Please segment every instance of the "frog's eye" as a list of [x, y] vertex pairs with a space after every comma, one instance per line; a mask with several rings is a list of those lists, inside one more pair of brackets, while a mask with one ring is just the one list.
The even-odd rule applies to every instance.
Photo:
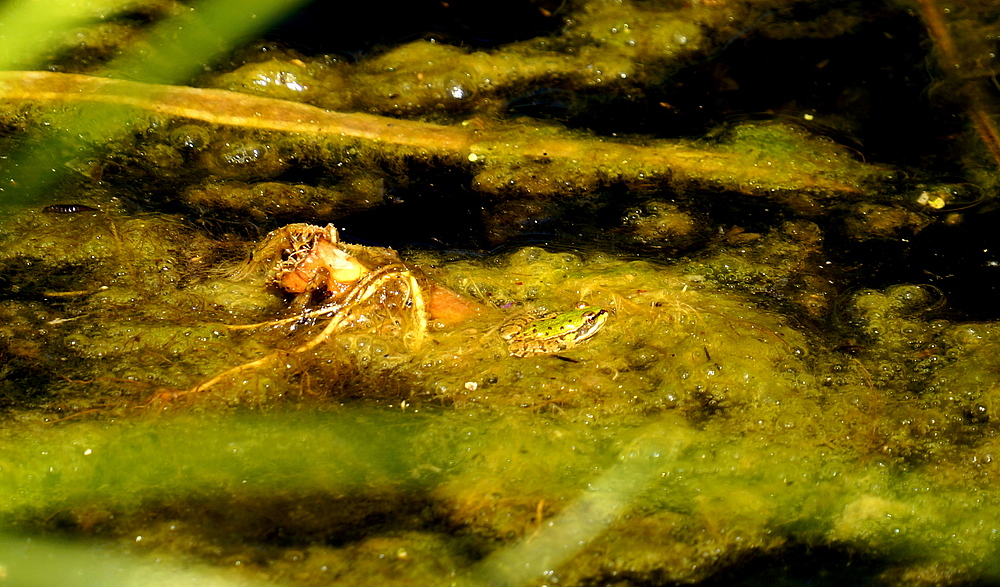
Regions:
[[586, 317], [587, 322], [593, 322], [597, 321], [600, 317], [606, 317], [608, 314], [608, 310], [600, 309], [595, 311], [589, 312]]

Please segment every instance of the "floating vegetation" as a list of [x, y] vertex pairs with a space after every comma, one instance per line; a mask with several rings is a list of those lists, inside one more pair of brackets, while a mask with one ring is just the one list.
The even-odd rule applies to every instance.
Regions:
[[[66, 584], [56, 558], [105, 583], [539, 585], [753, 583], [978, 585], [997, 580], [1000, 495], [996, 472], [997, 401], [996, 215], [995, 7], [971, 4], [946, 10], [930, 0], [873, 7], [789, 1], [532, 0], [507, 7], [536, 14], [540, 29], [484, 40], [464, 4], [435, 2], [433, 10], [457, 19], [459, 32], [355, 38], [345, 29], [324, 35], [346, 44], [310, 51], [281, 42], [268, 21], [292, 5], [263, 5], [253, 14], [230, 2], [72, 2], [59, 12], [0, 11], [6, 42], [0, 54], [0, 407], [0, 575], [13, 584]], [[369, 6], [343, 5], [335, 22], [399, 25], [407, 13], [354, 16]], [[961, 278], [985, 293], [978, 299], [955, 283]], [[925, 67], [928, 46], [941, 72]]]

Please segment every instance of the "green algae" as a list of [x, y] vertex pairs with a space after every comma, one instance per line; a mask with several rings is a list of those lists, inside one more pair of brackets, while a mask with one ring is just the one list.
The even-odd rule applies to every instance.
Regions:
[[[100, 528], [102, 533], [151, 536], [148, 548], [197, 552], [209, 530], [184, 514], [186, 503], [249, 503], [308, 543], [321, 526], [334, 536], [367, 517], [421, 503], [424, 513], [340, 548], [308, 548], [282, 557], [274, 576], [298, 573], [306, 583], [332, 577], [353, 582], [363, 575], [336, 562], [368, 552], [398, 553], [364, 570], [363, 576], [389, 575], [415, 581], [432, 569], [512, 585], [534, 580], [509, 571], [509, 560], [524, 560], [516, 543], [539, 533], [526, 544], [579, 544], [580, 520], [602, 519], [601, 531], [560, 558], [539, 561], [570, 585], [613, 573], [644, 580], [695, 581], [743, 555], [780, 550], [788, 542], [847, 545], [913, 564], [946, 561], [956, 573], [994, 566], [992, 540], [981, 531], [996, 512], [997, 501], [981, 483], [976, 500], [963, 499], [968, 481], [943, 475], [943, 461], [967, 450], [943, 440], [933, 428], [878, 438], [871, 421], [890, 423], [904, 411], [882, 412], [857, 400], [867, 389], [862, 372], [824, 392], [814, 373], [826, 360], [801, 356], [810, 345], [777, 317], [682, 281], [679, 275], [644, 263], [526, 249], [499, 260], [500, 268], [461, 263], [439, 266], [441, 280], [459, 288], [465, 283], [484, 297], [554, 308], [577, 297], [617, 306], [613, 321], [596, 339], [572, 352], [576, 363], [503, 357], [503, 347], [482, 327], [437, 332], [435, 349], [384, 363], [362, 360], [366, 347], [383, 362], [394, 345], [375, 334], [347, 333], [322, 349], [326, 362], [342, 348], [355, 357], [351, 369], [369, 373], [368, 401], [392, 402], [406, 411], [291, 412], [266, 415], [166, 416], [147, 418], [8, 427], [0, 472], [9, 496], [2, 513], [9, 523], [21, 528], [46, 518], [72, 528]], [[860, 294], [857, 305], [868, 321], [882, 319], [866, 307], [901, 316], [920, 308], [919, 287]], [[982, 326], [949, 330], [947, 340], [975, 342], [972, 352], [985, 352]], [[289, 499], [313, 504], [306, 518], [287, 519], [277, 513]], [[388, 374], [406, 377], [405, 388], [426, 390], [402, 399], [384, 387]], [[464, 546], [437, 534], [440, 524], [464, 529]], [[231, 532], [250, 538], [255, 517], [233, 519]], [[912, 419], [935, 411], [927, 398], [910, 400]], [[245, 560], [245, 546], [223, 542], [225, 557]], [[153, 331], [141, 332], [161, 354], [169, 350]], [[170, 520], [187, 531], [167, 532], [147, 528]], [[420, 566], [399, 562], [424, 551]], [[288, 386], [268, 376], [256, 386]], [[991, 450], [973, 439], [972, 455]], [[444, 400], [455, 407], [444, 411], [434, 406]], [[904, 442], [924, 447], [902, 453]], [[988, 397], [971, 399], [993, 409]], [[945, 368], [939, 386], [954, 376]], [[993, 467], [980, 457], [974, 467]]]
[[[225, 383], [193, 404], [272, 406], [282, 398], [325, 397], [323, 405], [358, 401], [385, 409], [312, 412], [308, 398], [300, 407], [259, 416], [225, 410], [215, 415], [185, 413], [184, 403], [144, 404], [165, 389], [182, 389], [231, 365], [315, 336], [317, 326], [235, 336], [224, 325], [281, 316], [280, 296], [227, 278], [188, 272], [163, 280], [123, 267], [152, 254], [155, 268], [172, 248], [160, 230], [166, 220], [97, 214], [79, 217], [27, 218], [39, 243], [57, 237], [67, 221], [96, 233], [130, 225], [130, 240], [96, 239], [78, 230], [75, 236], [90, 245], [92, 284], [112, 277], [114, 286], [62, 299], [43, 316], [88, 317], [56, 324], [63, 338], [21, 336], [33, 326], [29, 307], [9, 305], [8, 345], [17, 340], [24, 360], [58, 351], [66, 358], [55, 370], [73, 380], [48, 400], [50, 420], [99, 407], [113, 419], [46, 424], [35, 414], [7, 428], [0, 482], [10, 496], [2, 512], [11, 527], [29, 528], [45, 519], [59, 526], [111, 536], [152, 535], [148, 548], [201, 558], [210, 540], [229, 558], [243, 559], [263, 516], [283, 526], [299, 555], [276, 548], [274, 578], [300, 573], [305, 581], [359, 579], [343, 562], [366, 552], [428, 553], [417, 566], [396, 555], [363, 571], [415, 580], [431, 570], [514, 585], [535, 581], [509, 570], [536, 539], [566, 554], [541, 562], [570, 585], [617, 573], [641, 581], [696, 581], [747, 555], [781, 551], [789, 542], [856, 548], [907, 565], [989, 577], [995, 564], [989, 525], [998, 504], [986, 479], [992, 466], [988, 416], [996, 407], [988, 385], [994, 336], [990, 325], [952, 325], [929, 318], [930, 293], [916, 286], [860, 291], [853, 298], [850, 321], [871, 347], [853, 358], [840, 355], [781, 315], [754, 307], [745, 298], [674, 267], [527, 247], [487, 262], [414, 255], [411, 262], [433, 266], [434, 279], [494, 308], [463, 326], [436, 330], [428, 347], [410, 349], [377, 330], [349, 329], [292, 365]], [[563, 309], [582, 299], [614, 309], [612, 320], [598, 336], [566, 354], [571, 360], [510, 357], [492, 327], [515, 309]], [[814, 245], [815, 230], [803, 225], [775, 232], [764, 249], [789, 261]], [[399, 510], [410, 512], [396, 524], [363, 530], [362, 520]], [[215, 511], [214, 531], [186, 515], [192, 504]], [[360, 531], [363, 536], [340, 547], [307, 545]], [[234, 517], [224, 513], [231, 503], [253, 504], [260, 514]], [[310, 504], [309, 514], [279, 514], [291, 501]], [[34, 247], [9, 248], [6, 263], [29, 257]], [[580, 546], [581, 520], [602, 519]], [[32, 260], [58, 273], [62, 260], [43, 255]], [[941, 360], [923, 365], [915, 355], [930, 349]], [[932, 384], [913, 394], [916, 374]], [[461, 527], [461, 541], [440, 534]], [[981, 390], [956, 397], [955, 389]], [[168, 521], [186, 530], [167, 532]]]
[[[820, 213], [826, 206], [862, 197], [869, 187], [894, 178], [889, 168], [855, 162], [848, 150], [784, 125], [769, 125], [767, 132], [744, 132], [748, 125], [739, 125], [713, 141], [690, 141], [636, 138], [612, 139], [548, 122], [518, 120], [491, 124], [475, 119], [444, 125], [356, 113], [332, 112], [296, 103], [222, 91], [143, 84], [91, 77], [19, 72], [0, 75], [0, 96], [13, 104], [30, 105], [40, 100], [60, 115], [46, 126], [50, 136], [76, 137], [93, 128], [92, 146], [60, 145], [59, 149], [78, 149], [95, 170], [114, 164], [125, 179], [144, 180], [164, 168], [163, 182], [155, 186], [163, 199], [172, 200], [178, 185], [202, 184], [205, 174], [244, 181], [278, 178], [294, 160], [302, 166], [328, 169], [348, 182], [366, 174], [403, 171], [405, 164], [454, 166], [468, 170], [472, 189], [490, 195], [548, 198], [587, 193], [604, 186], [635, 182], [686, 190], [702, 188], [768, 198], [807, 214]], [[243, 193], [241, 208], [281, 209], [283, 199], [279, 190], [271, 203], [267, 194]], [[188, 140], [194, 119], [215, 127], [210, 147], [202, 146], [203, 138]], [[76, 121], [75, 113], [95, 110], [100, 115], [85, 124]], [[101, 132], [113, 119], [131, 133]], [[234, 209], [236, 193], [217, 201], [222, 209]], [[353, 200], [355, 207], [370, 207], [372, 192], [367, 192], [365, 200]], [[12, 124], [24, 124], [25, 110], [17, 109]], [[42, 172], [29, 164], [16, 173]], [[772, 144], [782, 145], [776, 134], [789, 142], [783, 151]], [[98, 158], [89, 150], [99, 146]]]
[[[324, 414], [295, 412], [256, 416], [172, 417], [120, 423], [90, 422], [67, 423], [31, 432], [7, 430], [0, 478], [6, 494], [2, 516], [16, 525], [59, 511], [58, 520], [83, 524], [102, 510], [104, 532], [144, 537], [169, 550], [170, 536], [148, 527], [165, 521], [193, 532], [201, 524], [177, 505], [193, 499], [203, 511], [219, 500], [252, 503], [289, 532], [334, 531], [343, 524], [386, 510], [407, 511], [403, 503], [424, 500], [481, 537], [462, 546], [436, 535], [436, 515], [402, 516], [382, 531], [386, 538], [340, 547], [346, 551], [368, 549], [395, 554], [351, 572], [341, 566], [334, 576], [351, 582], [382, 572], [417, 580], [435, 567], [456, 576], [486, 577], [493, 584], [531, 584], [549, 570], [571, 585], [594, 575], [620, 574], [642, 580], [688, 581], [703, 578], [714, 566], [749, 552], [781, 548], [786, 539], [818, 544], [827, 540], [892, 556], [898, 561], [947, 560], [958, 568], [996, 569], [995, 524], [998, 502], [993, 488], [983, 487], [974, 500], [930, 471], [898, 471], [877, 460], [857, 462], [826, 446], [723, 437], [695, 429], [671, 413], [637, 428], [563, 424], [524, 412], [500, 419], [483, 412], [418, 415], [380, 411], [340, 411]], [[279, 573], [301, 572], [307, 583], [332, 575], [318, 566], [339, 549], [327, 549], [283, 559]], [[278, 513], [289, 497], [311, 504], [308, 513]], [[540, 556], [533, 572], [515, 571], [511, 565]], [[428, 548], [435, 552], [412, 564], [401, 563]], [[239, 560], [239, 544], [228, 544], [222, 550]], [[246, 521], [233, 520], [231, 532], [247, 532]], [[493, 539], [476, 527], [492, 519]], [[262, 572], [261, 564], [244, 559], [250, 573]], [[174, 531], [175, 540], [191, 540], [185, 531]], [[494, 553], [479, 564], [475, 552]]]
[[[389, 415], [373, 423], [365, 433], [364, 416], [326, 419], [317, 415], [301, 414], [281, 417], [268, 424], [268, 418], [240, 424], [240, 418], [186, 417], [115, 424], [98, 422], [48, 426], [48, 433], [40, 430], [16, 432], [16, 427], [5, 440], [3, 469], [6, 516], [14, 516], [38, 510], [104, 502], [123, 511], [177, 497], [217, 492], [221, 495], [268, 494], [294, 488], [305, 492], [321, 489], [336, 493], [376, 487], [378, 477], [393, 483], [405, 483], [411, 474], [397, 460], [398, 446], [408, 444], [404, 430], [415, 423], [398, 422], [400, 433], [391, 432]], [[373, 443], [363, 439], [384, 436], [387, 442]]]
[[[283, 182], [258, 182], [222, 181], [214, 180], [208, 183], [190, 186], [180, 194], [181, 200], [196, 209], [210, 209], [219, 214], [242, 214], [259, 221], [307, 214], [319, 219], [335, 219], [376, 206], [382, 199], [382, 183], [377, 179], [367, 175], [362, 177], [344, 178], [332, 186], [316, 186]], [[260, 176], [259, 170], [255, 169], [251, 175]]]
[[[680, 189], [721, 189], [771, 198], [802, 212], [819, 213], [831, 201], [857, 197], [892, 174], [888, 169], [857, 162], [854, 154], [799, 127], [777, 124], [742, 124], [719, 133], [713, 140], [679, 142], [628, 137], [623, 141], [537, 121], [513, 120], [501, 126], [494, 120], [510, 94], [531, 86], [551, 84], [566, 91], [639, 93], [658, 84], [683, 61], [702, 55], [723, 40], [706, 32], [724, 33], [750, 11], [769, 7], [707, 3], [687, 5], [601, 1], [574, 5], [561, 34], [477, 51], [431, 41], [411, 42], [351, 66], [326, 56], [308, 58], [284, 50], [250, 51], [242, 67], [199, 80], [207, 86], [280, 99], [275, 101], [227, 100], [211, 106], [218, 96], [208, 91], [191, 92], [191, 100], [168, 109], [168, 88], [120, 82], [69, 90], [70, 79], [52, 79], [34, 88], [41, 77], [14, 80], [14, 87], [3, 90], [13, 124], [24, 125], [24, 116], [39, 98], [50, 102], [58, 114], [47, 124], [66, 137], [90, 136], [98, 159], [126, 165], [142, 178], [154, 174], [191, 185], [188, 202], [195, 209], [278, 211], [270, 216], [305, 212], [309, 196], [288, 203], [294, 185], [265, 194], [203, 187], [200, 180], [205, 173], [239, 180], [276, 178], [294, 161], [319, 162], [334, 171], [349, 163], [355, 176], [383, 169], [385, 162], [406, 160], [466, 167], [476, 192], [550, 197], [587, 192], [618, 182], [661, 183]], [[373, 112], [394, 117], [427, 114], [443, 125], [413, 125], [394, 119], [381, 120], [293, 107], [289, 100], [349, 111]], [[187, 116], [240, 127], [239, 132], [215, 127], [210, 147], [204, 137], [186, 142]], [[127, 76], [146, 80], [153, 66], [123, 57], [110, 65], [111, 69], [138, 68]], [[102, 103], [80, 116], [73, 115], [73, 102]], [[21, 184], [44, 167], [22, 162]], [[39, 148], [43, 152], [80, 146], [62, 143]], [[365, 205], [355, 199], [344, 206], [355, 212]], [[264, 130], [300, 134], [296, 137], [275, 137]], [[188, 42], [182, 36], [169, 40], [173, 47]], [[123, 102], [139, 111], [110, 108]], [[166, 18], [158, 30], [170, 30], [172, 19]], [[205, 56], [200, 53], [182, 61], [189, 63]]]
[[665, 246], [674, 249], [684, 249], [703, 239], [707, 229], [704, 219], [671, 203], [654, 200], [650, 200], [625, 212], [622, 219], [623, 225], [629, 228], [635, 238], [641, 242], [657, 246]]
[[[708, 581], [748, 560], [779, 560], [797, 549], [842, 552], [874, 561], [883, 583], [953, 583], [996, 580], [996, 326], [941, 319], [937, 291], [910, 283], [842, 292], [825, 265], [830, 213], [848, 211], [843, 230], [856, 240], [915, 234], [935, 219], [899, 196], [896, 174], [796, 124], [735, 122], [695, 141], [604, 136], [556, 123], [504, 118], [504, 99], [530, 85], [553, 84], [574, 91], [626, 92], [656, 87], [673, 68], [728, 42], [745, 15], [786, 10], [787, 2], [578, 2], [558, 35], [483, 51], [419, 40], [353, 65], [286, 52], [201, 81], [230, 93], [188, 89], [139, 100], [126, 135], [108, 140], [98, 123], [77, 130], [105, 151], [77, 154], [65, 165], [86, 181], [154, 185], [141, 207], [183, 209], [207, 219], [201, 226], [158, 214], [137, 214], [106, 190], [51, 194], [98, 208], [78, 215], [20, 211], [0, 224], [0, 273], [13, 286], [0, 307], [0, 372], [6, 420], [0, 464], [1, 516], [12, 531], [94, 537], [137, 558], [208, 563], [234, 581], [268, 580], [301, 584], [530, 584], [659, 583]], [[223, 218], [273, 225], [283, 219], [331, 220], [378, 206], [387, 186], [376, 174], [399, 177], [420, 167], [457, 169], [480, 195], [529, 199], [495, 207], [490, 223], [520, 204], [531, 215], [558, 209], [552, 200], [586, 201], [610, 186], [636, 186], [657, 199], [625, 211], [623, 229], [647, 245], [681, 249], [702, 238], [708, 245], [688, 258], [669, 262], [526, 246], [486, 260], [462, 253], [409, 253], [404, 259], [482, 306], [482, 314], [456, 326], [435, 325], [423, 347], [398, 336], [408, 317], [396, 307], [369, 312], [307, 354], [294, 351], [323, 332], [324, 317], [287, 322], [289, 299], [260, 275], [235, 280], [232, 269], [253, 247], [246, 222], [231, 232], [205, 225]], [[587, 343], [555, 357], [511, 358], [495, 327], [515, 311], [563, 310], [582, 300], [613, 310], [608, 326]], [[772, 205], [765, 229], [728, 225], [684, 211], [723, 191]], [[62, 76], [9, 77], [16, 82], [62, 84], [53, 113], [26, 100], [9, 121], [13, 128], [42, 124], [73, 131], [60, 109], [91, 82]], [[765, 35], [823, 38], [854, 27], [858, 17], [836, 9], [809, 26], [768, 25]], [[434, 122], [330, 114], [264, 100], [235, 101], [231, 91], [394, 116], [423, 116]], [[197, 385], [228, 369], [270, 356], [269, 368], [239, 372], [205, 392]], [[315, 185], [283, 180], [283, 174], [325, 173]], [[108, 83], [104, 92], [144, 89], [125, 83]]]
[[706, 18], [705, 12], [665, 9], [634, 2], [592, 2], [583, 4], [568, 18], [568, 25], [560, 35], [505, 45], [494, 50], [471, 50], [430, 39], [412, 42], [391, 49], [351, 68], [326, 56], [313, 58], [291, 55], [274, 58], [271, 54], [248, 57], [251, 61], [234, 71], [207, 78], [206, 85], [262, 95], [311, 103], [326, 108], [370, 111], [394, 115], [428, 114], [452, 119], [477, 110], [495, 111], [510, 92], [531, 84], [555, 83], [568, 89], [628, 89], [639, 83], [655, 83], [675, 61], [699, 54], [704, 48], [701, 20]]
[[[55, 540], [42, 540], [35, 538], [5, 538], [0, 539], [0, 556], [3, 560], [8, 583], [12, 585], [68, 585], [103, 587], [120, 586], [168, 586], [182, 583], [224, 585], [231, 585], [235, 583], [223, 573], [206, 565], [172, 564], [162, 560], [152, 562], [138, 561], [132, 557], [101, 552]], [[238, 584], [263, 586], [271, 583], [244, 577]]]

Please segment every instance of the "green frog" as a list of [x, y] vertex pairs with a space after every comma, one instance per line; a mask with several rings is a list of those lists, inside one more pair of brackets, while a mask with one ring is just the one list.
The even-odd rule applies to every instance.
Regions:
[[507, 342], [510, 355], [517, 357], [545, 354], [556, 354], [574, 347], [594, 336], [606, 323], [610, 314], [606, 309], [580, 302], [575, 309], [564, 313], [520, 314], [512, 317], [502, 324], [497, 332]]

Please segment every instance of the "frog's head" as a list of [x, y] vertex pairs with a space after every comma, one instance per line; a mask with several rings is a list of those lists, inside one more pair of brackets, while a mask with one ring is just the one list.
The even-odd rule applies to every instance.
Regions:
[[599, 306], [589, 306], [578, 303], [578, 308], [573, 312], [574, 316], [573, 322], [576, 326], [574, 339], [580, 341], [590, 337], [597, 333], [606, 323], [610, 315], [609, 311]]

